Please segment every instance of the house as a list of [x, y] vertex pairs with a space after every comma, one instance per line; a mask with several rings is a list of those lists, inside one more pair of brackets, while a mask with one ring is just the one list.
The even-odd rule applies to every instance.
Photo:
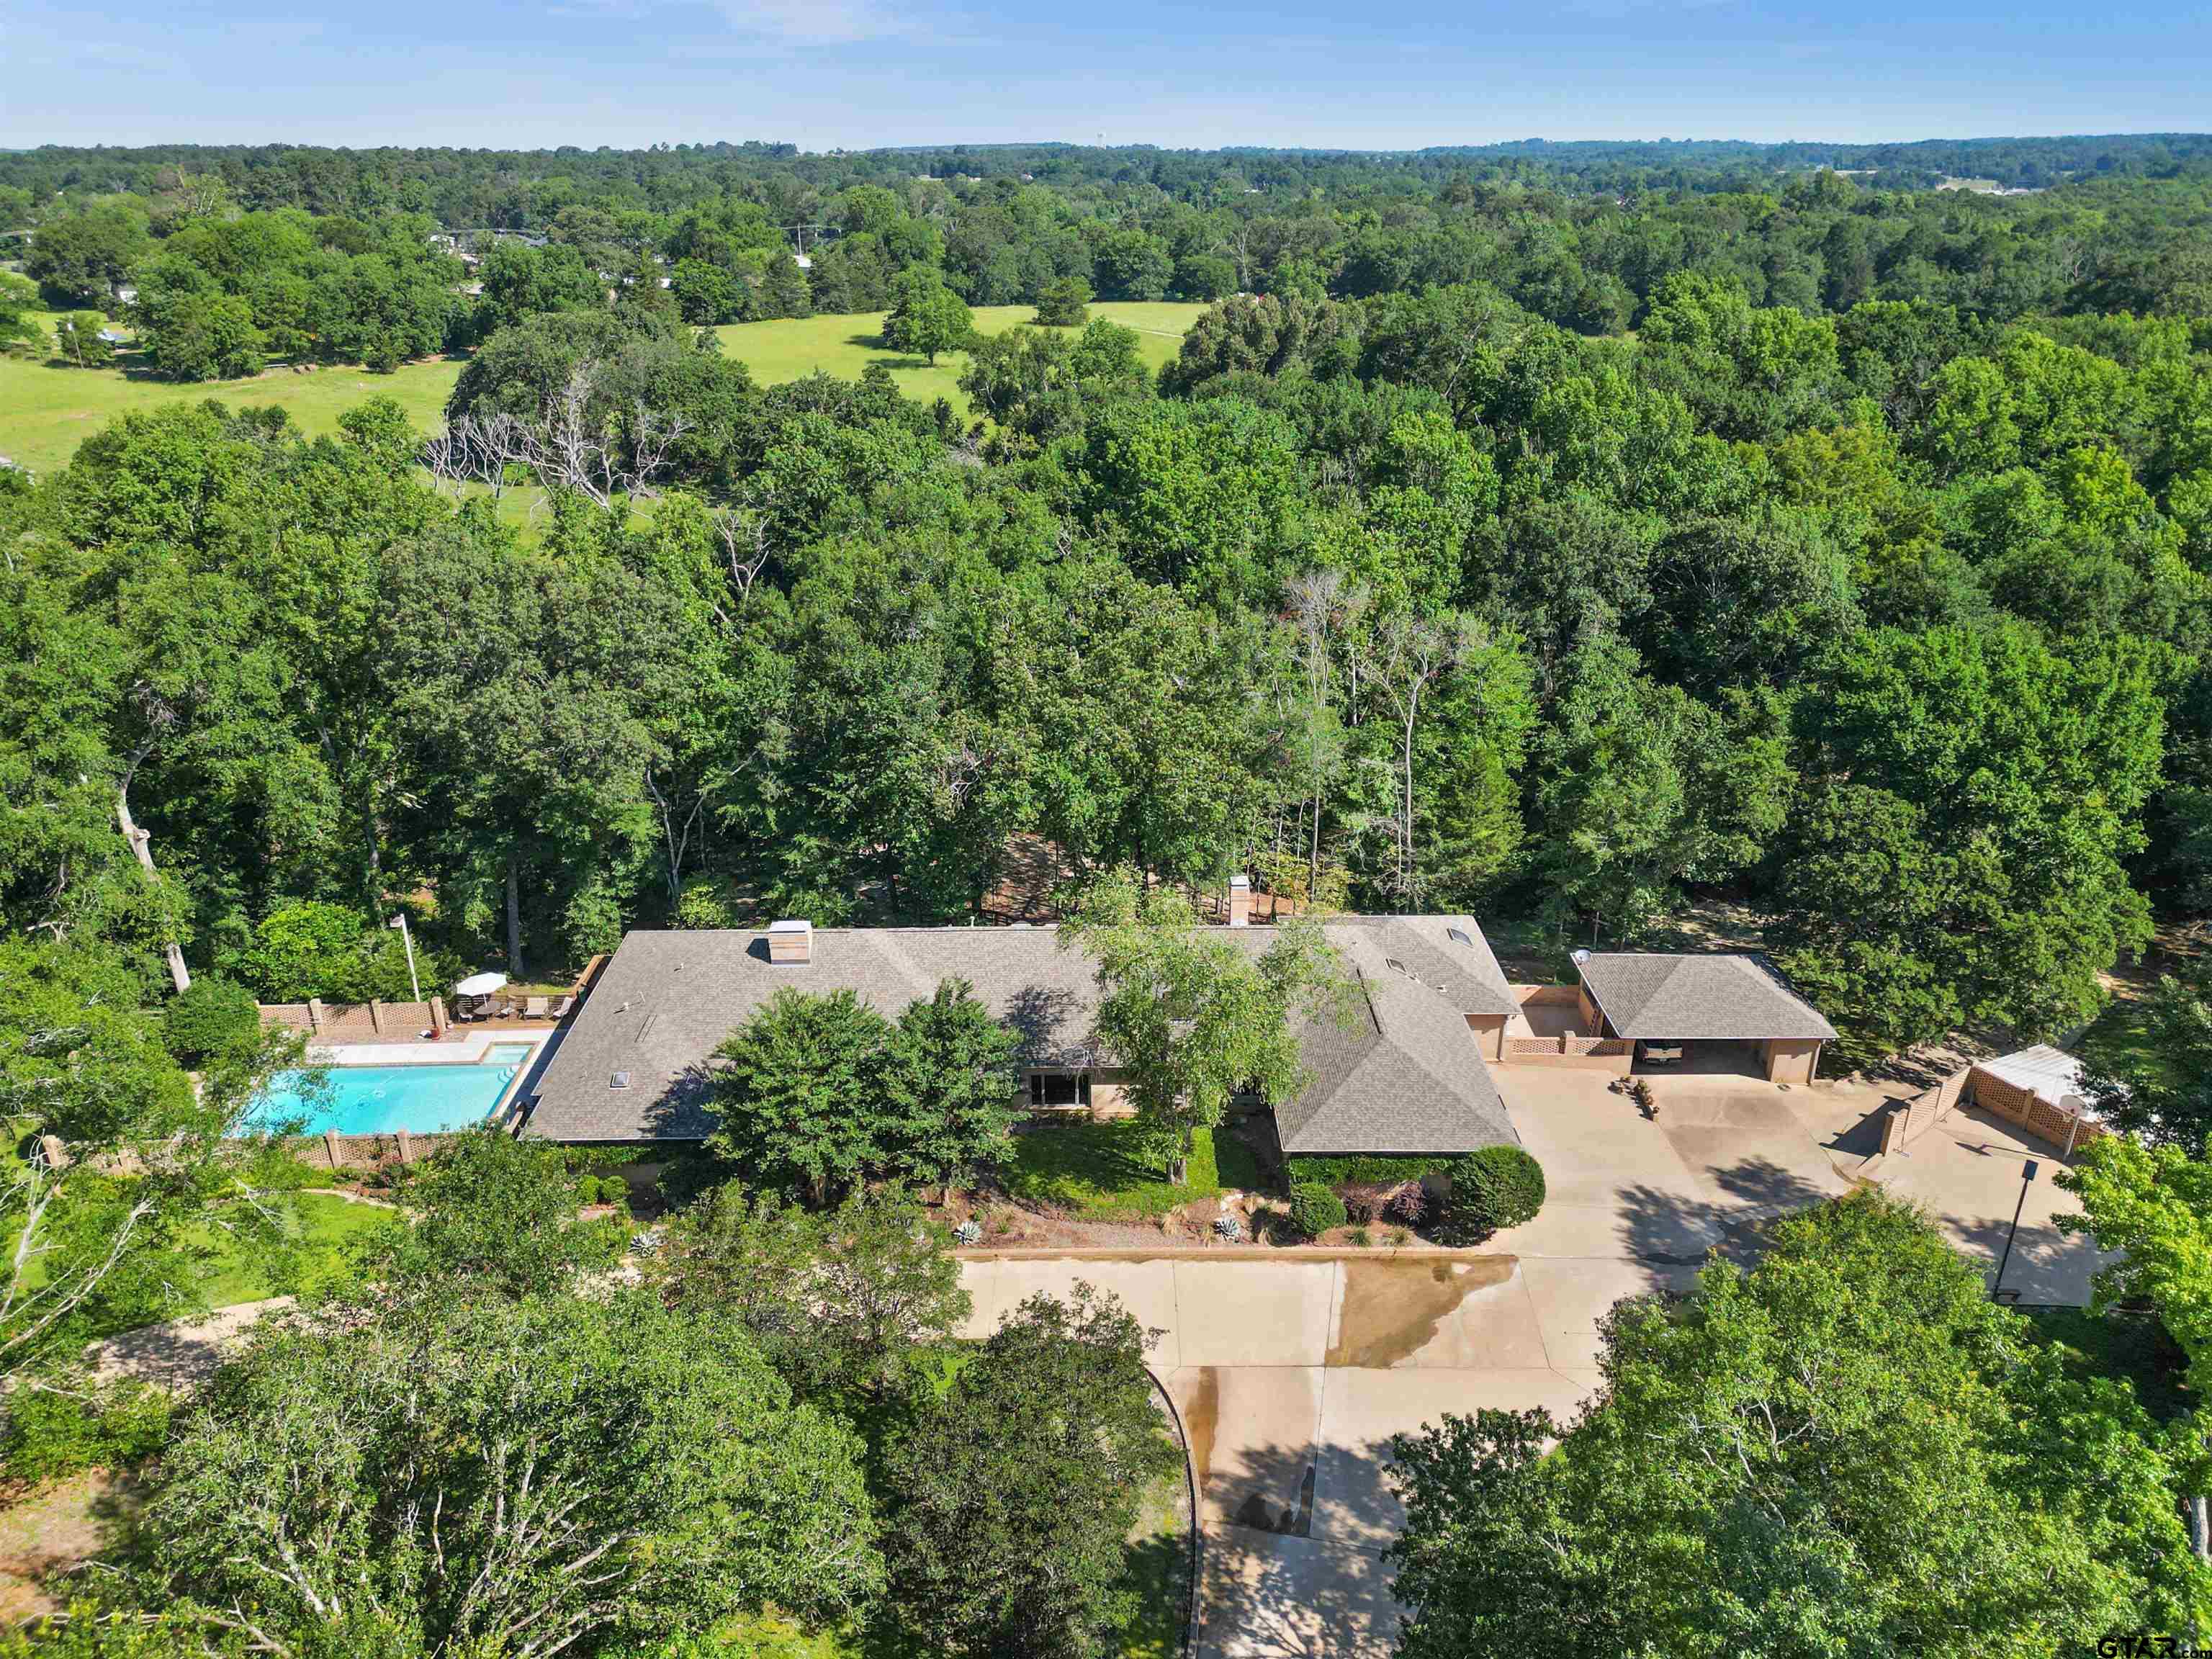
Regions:
[[[632, 1143], [702, 1139], [712, 1127], [710, 1066], [716, 1047], [781, 987], [851, 991], [890, 1018], [951, 977], [964, 980], [1018, 1037], [1021, 1096], [1036, 1115], [1127, 1115], [1128, 1078], [1094, 1030], [1100, 994], [1093, 963], [1078, 950], [1060, 948], [1056, 929], [1028, 927], [823, 928], [792, 921], [760, 931], [636, 931], [626, 936], [572, 1020], [526, 1108], [523, 1133], [569, 1143]], [[1452, 1154], [1518, 1139], [1484, 1058], [1498, 1042], [1514, 998], [1478, 925], [1464, 915], [1334, 917], [1322, 926], [1353, 988], [1346, 1007], [1310, 1020], [1300, 1034], [1308, 1085], [1293, 1099], [1268, 1103], [1285, 1153]], [[1266, 950], [1268, 930], [1237, 926], [1236, 913], [1218, 936], [1255, 954]]]
[[1655, 1048], [1754, 1069], [1771, 1081], [1809, 1084], [1816, 1074], [1821, 1046], [1838, 1035], [1826, 1019], [1757, 959], [1736, 953], [1577, 952], [1579, 1010], [1584, 1030], [1595, 1037], [1628, 1039], [1647, 1054]]

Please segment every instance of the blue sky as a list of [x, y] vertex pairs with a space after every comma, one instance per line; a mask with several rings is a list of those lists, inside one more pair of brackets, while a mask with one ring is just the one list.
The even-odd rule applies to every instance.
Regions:
[[1056, 139], [1203, 147], [1237, 143], [1397, 148], [1532, 137], [1864, 139], [2202, 129], [2212, 124], [2212, 1], [2136, 0], [2093, 8], [2067, 0], [1860, 0], [1815, 8], [1738, 0], [1407, 0], [1373, 7], [1291, 0], [1194, 5], [1141, 0], [1079, 11], [985, 0], [328, 0], [176, 4], [173, 0], [0, 0], [0, 144], [271, 141], [521, 147], [778, 138], [805, 147]]

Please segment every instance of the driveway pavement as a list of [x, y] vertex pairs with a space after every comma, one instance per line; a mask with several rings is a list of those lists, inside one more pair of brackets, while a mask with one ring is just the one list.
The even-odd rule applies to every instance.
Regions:
[[1097, 1254], [975, 1258], [963, 1263], [975, 1307], [969, 1334], [985, 1336], [1029, 1294], [1067, 1295], [1079, 1279], [1113, 1291], [1157, 1335], [1150, 1358], [1178, 1404], [1199, 1471], [1207, 1539], [1201, 1653], [1207, 1659], [1306, 1659], [1388, 1653], [1399, 1618], [1379, 1554], [1403, 1520], [1384, 1475], [1390, 1436], [1485, 1406], [1574, 1414], [1599, 1382], [1591, 1366], [1596, 1321], [1618, 1297], [1683, 1282], [1687, 1268], [1612, 1260], [1601, 1273], [1501, 1255], [1254, 1250], [1151, 1255]]
[[[1403, 1521], [1385, 1475], [1390, 1437], [1454, 1413], [1541, 1407], [1570, 1419], [1597, 1388], [1598, 1322], [1620, 1297], [1687, 1286], [1712, 1248], [1748, 1243], [1757, 1221], [1847, 1192], [1860, 1158], [1841, 1141], [1844, 1125], [1797, 1109], [1828, 1091], [1784, 1091], [1758, 1078], [1687, 1074], [1652, 1079], [1658, 1114], [1649, 1120], [1600, 1073], [1503, 1066], [1493, 1072], [1522, 1140], [1546, 1167], [1550, 1196], [1534, 1222], [1497, 1237], [1486, 1254], [1237, 1250], [1018, 1255], [966, 1261], [963, 1272], [976, 1305], [970, 1334], [984, 1336], [1027, 1294], [1066, 1295], [1079, 1279], [1114, 1291], [1158, 1336], [1151, 1358], [1182, 1412], [1200, 1476], [1207, 1539], [1200, 1653], [1207, 1659], [1329, 1659], [1388, 1653], [1399, 1619], [1380, 1553]], [[1881, 1101], [1842, 1102], [1854, 1122]], [[1918, 1170], [1949, 1170], [1933, 1146]], [[1978, 1188], [1961, 1215], [1987, 1209]], [[2018, 1255], [2008, 1284], [2027, 1269]]]

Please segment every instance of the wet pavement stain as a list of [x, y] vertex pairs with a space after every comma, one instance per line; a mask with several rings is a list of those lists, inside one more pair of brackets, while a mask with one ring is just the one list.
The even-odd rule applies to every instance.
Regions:
[[1218, 1423], [1219, 1409], [1219, 1378], [1216, 1367], [1200, 1367], [1188, 1400], [1182, 1407], [1182, 1417], [1196, 1483], [1202, 1502], [1211, 1476], [1211, 1458]]
[[1338, 1339], [1324, 1359], [1327, 1366], [1387, 1369], [1412, 1356], [1434, 1338], [1441, 1323], [1473, 1293], [1505, 1282], [1517, 1267], [1517, 1257], [1504, 1255], [1433, 1261], [1407, 1260], [1346, 1261], [1344, 1265], [1344, 1291]]

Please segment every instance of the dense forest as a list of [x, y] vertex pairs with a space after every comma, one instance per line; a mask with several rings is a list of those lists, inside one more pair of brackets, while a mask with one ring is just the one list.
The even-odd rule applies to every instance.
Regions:
[[[53, 477], [8, 482], [1, 894], [19, 930], [181, 955], [278, 995], [358, 994], [400, 971], [371, 919], [404, 901], [447, 960], [501, 954], [517, 975], [572, 965], [637, 925], [974, 917], [1023, 836], [1054, 843], [1075, 877], [1124, 866], [1204, 888], [1241, 869], [1303, 902], [1541, 916], [1561, 937], [1629, 940], [1698, 894], [1727, 894], [1772, 918], [1767, 942], [1867, 1056], [1969, 1024], [2048, 1033], [2094, 1014], [2100, 972], [2211, 895], [2212, 172], [2174, 143], [2112, 140], [2110, 176], [2014, 198], [1882, 189], [1822, 169], [1739, 189], [1747, 155], [1680, 147], [1697, 184], [1613, 191], [1533, 153], [1376, 158], [1076, 151], [1018, 153], [1036, 175], [946, 176], [957, 152], [801, 158], [775, 148], [517, 157], [439, 152], [37, 152], [0, 159], [33, 223], [26, 268], [56, 296], [126, 307], [163, 374], [222, 334], [252, 356], [322, 352], [386, 362], [440, 343], [472, 349], [439, 434], [367, 403], [337, 440], [305, 441], [271, 411], [197, 406], [119, 421]], [[904, 400], [884, 376], [760, 387], [697, 325], [775, 308], [882, 309], [916, 351], [962, 342], [966, 304], [1027, 300], [1079, 321], [1086, 295], [1212, 299], [1158, 384], [1110, 323], [976, 341], [963, 379], [976, 419]], [[465, 295], [428, 210], [543, 227], [544, 239], [489, 243]], [[536, 534], [505, 526], [486, 497], [523, 480], [549, 492]], [[2002, 152], [2100, 169], [2075, 141], [2019, 141]], [[154, 884], [116, 829], [118, 801], [145, 833]], [[802, 271], [785, 227], [832, 225]]]

